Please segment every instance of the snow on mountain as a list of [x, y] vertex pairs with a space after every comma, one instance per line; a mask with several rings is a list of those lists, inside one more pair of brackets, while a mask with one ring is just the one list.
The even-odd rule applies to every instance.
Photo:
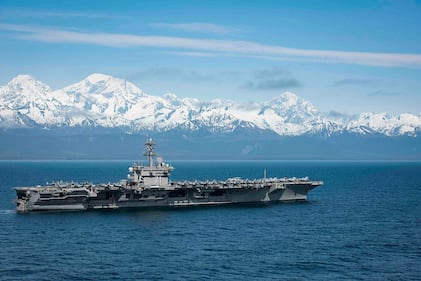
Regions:
[[268, 102], [263, 103], [235, 104], [231, 110], [236, 117], [254, 124], [258, 127], [264, 129], [268, 129], [273, 131], [280, 135], [298, 135], [323, 132], [326, 129], [333, 130], [337, 130], [328, 119], [321, 114], [309, 101], [305, 100], [290, 92], [286, 92]]
[[50, 87], [28, 75], [18, 75], [7, 84], [7, 85], [0, 87], [0, 114], [2, 122], [2, 126], [24, 126], [32, 122], [35, 124], [44, 125], [53, 125], [61, 122], [63, 118], [59, 115], [61, 103], [55, 97]]
[[421, 116], [417, 116], [412, 114], [404, 113], [406, 114], [400, 114], [395, 116], [391, 116], [385, 113], [363, 113], [359, 115], [358, 119], [350, 121], [347, 125], [347, 130], [352, 132], [365, 134], [366, 133], [374, 133], [372, 132], [383, 134], [389, 136], [402, 135], [417, 136], [417, 132], [421, 130]]
[[67, 115], [67, 119], [72, 126], [83, 125], [79, 122], [83, 121], [83, 115], [88, 115], [95, 122], [97, 126], [110, 127], [126, 126], [128, 121], [133, 119], [135, 114], [132, 109], [145, 94], [133, 84], [123, 79], [115, 78], [111, 76], [95, 73], [81, 81], [64, 88], [56, 91], [57, 95], [61, 98], [61, 102], [66, 109]]
[[212, 132], [231, 132], [239, 128], [253, 128], [269, 130], [281, 135], [296, 136], [306, 134], [320, 134], [329, 135], [346, 131], [359, 134], [378, 133], [389, 136], [402, 135], [416, 136], [421, 128], [421, 115], [404, 114], [390, 116], [385, 113], [363, 113], [355, 117], [347, 117], [337, 114], [333, 116], [320, 113], [314, 105], [292, 93], [286, 92], [269, 101], [261, 103], [238, 103], [230, 101], [215, 100], [210, 102], [202, 102], [197, 99], [185, 98], [181, 99], [171, 93], [161, 96], [147, 95], [129, 81], [107, 75], [95, 73], [81, 81], [59, 90], [53, 91], [45, 84], [27, 75], [20, 75], [12, 79], [7, 85], [0, 87], [0, 127], [75, 127], [79, 126], [88, 127], [123, 128], [128, 131], [167, 131], [173, 129], [180, 129], [193, 131], [202, 129]]

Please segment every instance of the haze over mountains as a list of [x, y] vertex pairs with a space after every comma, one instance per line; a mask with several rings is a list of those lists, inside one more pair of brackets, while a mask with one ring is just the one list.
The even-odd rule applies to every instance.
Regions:
[[[343, 145], [344, 141], [381, 138], [382, 143], [394, 142], [404, 146], [395, 149], [399, 151], [404, 150], [405, 158], [418, 159], [421, 125], [421, 115], [406, 113], [391, 115], [384, 113], [362, 113], [352, 116], [322, 113], [308, 101], [290, 92], [286, 92], [277, 97], [265, 102], [244, 103], [216, 100], [209, 102], [191, 98], [179, 98], [173, 94], [158, 96], [148, 95], [129, 81], [102, 74], [92, 74], [85, 79], [62, 89], [53, 90], [47, 85], [28, 75], [19, 75], [0, 88], [0, 124], [4, 146], [26, 135], [42, 137], [60, 142], [60, 135], [77, 136], [85, 135], [88, 142], [99, 135], [115, 136], [119, 139], [133, 135], [149, 135], [172, 139], [174, 144], [178, 141], [179, 148], [183, 147], [182, 141], [195, 144], [202, 143], [197, 148], [196, 154], [204, 149], [209, 151], [208, 155], [215, 155], [208, 146], [219, 143], [239, 144], [238, 156], [253, 155], [253, 150], [258, 155], [267, 155], [282, 142], [295, 143], [299, 140], [311, 138], [310, 143], [303, 143], [302, 151], [314, 146], [315, 142], [320, 143], [329, 141]], [[324, 155], [330, 151], [315, 145], [314, 155]], [[5, 148], [0, 157], [19, 158]], [[297, 158], [308, 157], [313, 155], [310, 151]], [[349, 151], [355, 151], [351, 141]], [[24, 153], [32, 154], [29, 147]], [[261, 145], [269, 140], [271, 145], [265, 145]], [[81, 153], [82, 158], [90, 155]], [[48, 153], [44, 153], [42, 157], [48, 157]], [[22, 154], [18, 148], [15, 153]], [[408, 141], [416, 145], [408, 145]]]

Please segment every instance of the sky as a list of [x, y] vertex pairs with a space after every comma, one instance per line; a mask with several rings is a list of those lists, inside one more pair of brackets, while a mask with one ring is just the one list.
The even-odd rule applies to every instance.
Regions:
[[130, 80], [147, 94], [158, 95], [173, 93], [182, 98], [189, 97], [207, 101], [218, 99], [242, 102], [257, 102], [270, 100], [288, 91], [312, 102], [320, 111], [351, 114], [366, 112], [408, 113], [421, 114], [421, 1], [354, 0], [330, 1], [310, 0], [306, 1], [286, 0], [268, 1], [230, 0], [194, 1], [190, 0], [176, 1], [151, 0], [87, 1], [32, 1], [0, 0], [0, 85], [4, 85], [18, 74], [28, 74], [56, 89], [78, 82], [93, 73], [102, 73]]

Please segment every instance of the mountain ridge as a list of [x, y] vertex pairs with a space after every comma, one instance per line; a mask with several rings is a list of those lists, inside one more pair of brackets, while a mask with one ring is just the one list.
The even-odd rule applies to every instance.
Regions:
[[421, 115], [406, 113], [391, 115], [384, 113], [361, 113], [353, 117], [332, 117], [319, 111], [312, 103], [290, 92], [286, 92], [266, 102], [240, 103], [229, 101], [214, 100], [209, 102], [200, 101], [196, 98], [180, 98], [171, 92], [161, 96], [148, 95], [130, 81], [104, 74], [94, 73], [80, 81], [58, 90], [53, 90], [46, 84], [28, 75], [18, 75], [6, 85], [0, 87], [0, 128], [40, 128], [67, 127], [71, 128], [84, 127], [120, 128], [129, 133], [146, 132], [164, 132], [177, 129], [192, 131], [204, 130], [210, 133], [227, 133], [243, 129], [255, 129], [271, 131], [280, 136], [324, 135], [328, 136], [336, 134], [350, 133], [363, 135], [370, 134], [380, 134], [386, 136], [406, 136], [417, 137], [421, 129]]

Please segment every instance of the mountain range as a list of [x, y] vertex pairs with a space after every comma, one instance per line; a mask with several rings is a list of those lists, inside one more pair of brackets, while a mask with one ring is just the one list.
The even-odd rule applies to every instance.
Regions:
[[267, 130], [281, 136], [293, 136], [322, 134], [327, 136], [344, 132], [360, 134], [381, 134], [387, 136], [408, 136], [417, 137], [421, 129], [421, 115], [405, 113], [394, 115], [383, 113], [363, 113], [352, 116], [320, 113], [314, 105], [292, 93], [286, 92], [271, 100], [264, 102], [239, 103], [225, 100], [201, 101], [195, 98], [179, 98], [172, 93], [161, 96], [148, 95], [129, 81], [102, 74], [91, 74], [86, 79], [61, 89], [53, 90], [47, 85], [28, 75], [19, 75], [12, 79], [7, 85], [0, 87], [0, 128], [28, 128], [83, 127], [122, 128], [126, 133], [146, 132], [164, 132], [176, 129], [191, 131], [205, 130], [211, 133], [218, 132], [231, 132], [240, 128]]
[[131, 158], [133, 154], [131, 147], [139, 148], [139, 136], [153, 136], [168, 145], [166, 153], [173, 157], [211, 158], [286, 159], [421, 159], [421, 116], [408, 113], [393, 115], [385, 113], [361, 113], [350, 116], [345, 114], [320, 112], [312, 103], [290, 92], [285, 92], [269, 101], [242, 103], [226, 100], [201, 101], [195, 98], [180, 98], [171, 93], [160, 96], [149, 95], [127, 80], [95, 73], [81, 81], [58, 90], [53, 90], [46, 84], [28, 75], [18, 75], [5, 85], [0, 87], [0, 159], [21, 158]]

